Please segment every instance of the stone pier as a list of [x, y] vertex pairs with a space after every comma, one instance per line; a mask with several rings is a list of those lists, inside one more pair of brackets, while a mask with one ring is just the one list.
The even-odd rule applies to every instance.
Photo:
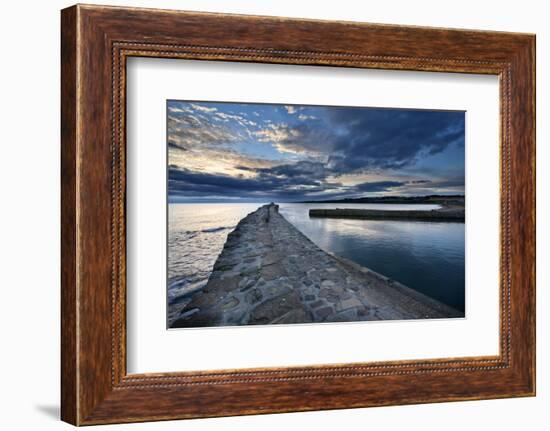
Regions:
[[277, 205], [272, 204], [261, 207], [241, 220], [233, 232], [229, 234], [225, 245], [214, 266], [213, 271], [205, 288], [194, 296], [172, 327], [194, 327], [329, 322], [464, 317], [462, 313], [379, 274], [322, 250], [279, 214]]

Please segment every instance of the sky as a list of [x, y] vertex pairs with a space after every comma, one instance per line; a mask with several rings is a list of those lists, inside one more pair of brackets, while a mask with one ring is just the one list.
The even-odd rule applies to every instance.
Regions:
[[397, 195], [404, 196], [439, 194], [464, 194], [465, 113], [461, 111], [446, 111], [353, 107], [174, 101], [170, 99], [167, 103], [168, 192], [169, 202], [285, 202]]

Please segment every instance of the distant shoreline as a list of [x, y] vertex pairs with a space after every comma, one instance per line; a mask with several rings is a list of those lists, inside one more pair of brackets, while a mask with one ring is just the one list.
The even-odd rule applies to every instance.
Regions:
[[438, 204], [445, 206], [455, 205], [464, 206], [465, 199], [465, 195], [430, 195], [426, 196], [389, 196], [373, 197], [351, 198], [332, 200], [312, 200], [296, 202], [294, 203], [323, 204], [360, 204], [364, 203], [369, 204]]

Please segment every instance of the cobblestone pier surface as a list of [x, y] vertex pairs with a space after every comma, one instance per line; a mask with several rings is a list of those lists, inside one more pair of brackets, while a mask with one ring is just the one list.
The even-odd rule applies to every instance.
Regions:
[[463, 314], [435, 300], [366, 268], [322, 250], [279, 214], [277, 205], [271, 204], [261, 207], [241, 220], [233, 232], [229, 234], [225, 245], [214, 266], [213, 271], [205, 288], [194, 297], [171, 327], [192, 327], [358, 321], [463, 317]]

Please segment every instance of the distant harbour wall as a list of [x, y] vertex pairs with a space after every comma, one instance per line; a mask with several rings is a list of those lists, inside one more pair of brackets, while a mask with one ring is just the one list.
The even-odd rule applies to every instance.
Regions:
[[215, 264], [205, 289], [195, 294], [171, 327], [191, 327], [333, 322], [464, 317], [463, 313], [368, 269], [325, 252], [306, 237], [280, 214], [277, 205], [272, 204], [261, 207], [241, 220], [233, 232], [229, 234], [226, 243]]
[[337, 208], [333, 209], [310, 209], [309, 213], [310, 217], [327, 218], [347, 218], [358, 219], [411, 220], [437, 221], [464, 222], [465, 218], [465, 213], [464, 208], [446, 208], [435, 210], [380, 210], [366, 209], [344, 208]]

